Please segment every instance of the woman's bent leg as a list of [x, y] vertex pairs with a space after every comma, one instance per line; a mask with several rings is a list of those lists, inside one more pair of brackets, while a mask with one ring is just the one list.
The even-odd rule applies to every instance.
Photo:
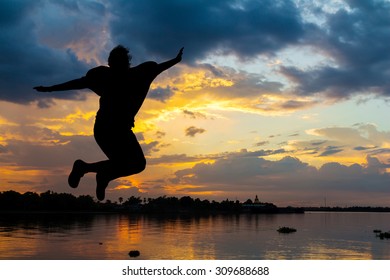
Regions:
[[128, 176], [142, 172], [145, 168], [146, 162], [142, 149], [135, 136], [131, 130], [123, 130], [101, 129], [101, 127], [95, 125], [95, 139], [102, 150], [107, 156], [109, 160], [104, 161], [92, 164], [89, 167], [97, 173], [96, 176], [97, 186], [96, 191], [98, 199], [103, 200], [105, 196], [105, 190], [109, 182], [118, 178]]

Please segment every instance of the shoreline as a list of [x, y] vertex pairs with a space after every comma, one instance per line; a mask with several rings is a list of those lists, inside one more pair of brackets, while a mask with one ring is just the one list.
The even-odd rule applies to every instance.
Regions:
[[208, 211], [188, 210], [156, 211], [149, 211], [122, 209], [117, 210], [101, 211], [98, 210], [94, 211], [88, 211], [68, 210], [64, 211], [58, 210], [48, 211], [20, 210], [4, 210], [0, 211], [0, 215], [6, 216], [9, 215], [50, 215], [50, 214], [79, 215], [136, 215], [164, 216], [179, 215], [199, 216], [206, 215], [237, 215], [241, 214], [254, 215], [269, 215], [292, 214], [319, 213], [390, 213], [390, 209], [380, 209], [374, 208], [366, 210], [360, 209], [336, 208], [338, 209], [307, 208], [309, 209], [304, 208], [279, 207], [281, 208], [272, 209], [272, 211], [266, 210], [252, 210], [244, 209], [240, 211]]

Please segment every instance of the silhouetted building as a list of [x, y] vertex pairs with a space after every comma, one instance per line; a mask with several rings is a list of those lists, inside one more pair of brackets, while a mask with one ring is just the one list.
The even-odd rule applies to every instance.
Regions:
[[244, 203], [243, 206], [244, 211], [256, 213], [277, 213], [278, 211], [278, 209], [274, 204], [270, 203], [264, 203], [259, 201], [258, 195], [256, 195], [254, 201], [251, 203]]

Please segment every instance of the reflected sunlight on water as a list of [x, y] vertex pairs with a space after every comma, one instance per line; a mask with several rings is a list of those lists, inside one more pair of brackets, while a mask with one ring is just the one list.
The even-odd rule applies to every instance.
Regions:
[[[4, 214], [0, 217], [0, 259], [129, 259], [129, 250], [138, 250], [142, 253], [138, 259], [344, 259], [390, 259], [390, 240], [381, 240], [375, 237], [372, 229], [390, 230], [390, 213], [324, 213], [314, 212], [303, 214], [252, 215], [248, 214], [236, 215], [222, 215], [194, 217], [173, 216], [169, 217], [121, 215], [117, 214], [32, 214], [28, 215]], [[276, 230], [281, 226], [295, 227], [298, 232], [291, 234], [279, 234]]]

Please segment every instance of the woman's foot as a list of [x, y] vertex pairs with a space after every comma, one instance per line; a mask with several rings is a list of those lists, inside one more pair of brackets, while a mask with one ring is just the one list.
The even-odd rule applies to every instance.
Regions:
[[77, 188], [79, 184], [80, 180], [84, 175], [86, 172], [86, 167], [87, 163], [79, 159], [74, 162], [72, 170], [70, 174], [69, 173], [68, 182], [69, 186], [73, 188]]
[[98, 172], [96, 175], [96, 180], [97, 184], [96, 191], [97, 199], [100, 201], [104, 200], [105, 196], [105, 190], [107, 187], [109, 183], [109, 179], [108, 181], [102, 174]]

